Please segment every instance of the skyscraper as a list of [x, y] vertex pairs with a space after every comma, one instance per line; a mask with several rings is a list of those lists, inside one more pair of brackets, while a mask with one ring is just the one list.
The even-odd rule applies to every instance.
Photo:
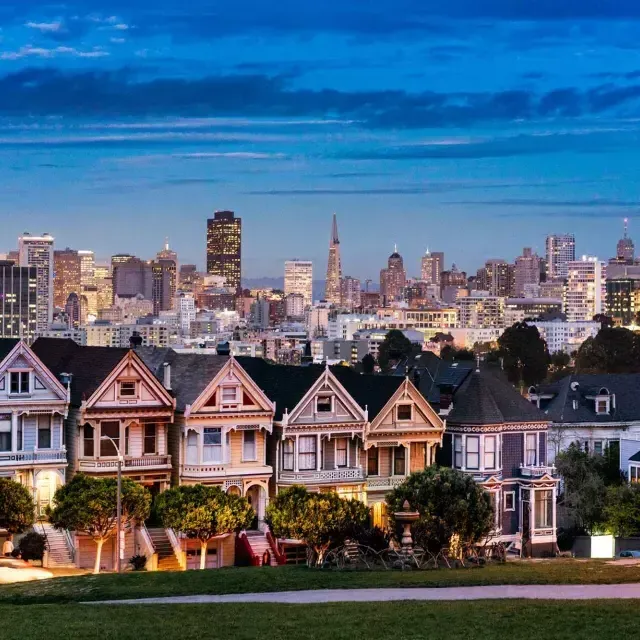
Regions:
[[482, 285], [482, 289], [487, 291], [494, 296], [508, 297], [512, 296], [515, 287], [514, 266], [501, 259], [490, 259], [486, 261], [484, 269], [478, 271], [478, 279], [482, 281], [478, 286]]
[[95, 255], [93, 251], [87, 250], [78, 250], [78, 254], [80, 261], [80, 274], [81, 272], [80, 281], [81, 287], [92, 287], [96, 285], [95, 278]]
[[284, 290], [285, 296], [292, 294], [301, 294], [304, 299], [304, 307], [311, 306], [312, 302], [313, 276], [313, 265], [311, 261], [294, 260], [285, 261], [284, 276]]
[[628, 219], [624, 218], [624, 231], [623, 238], [620, 239], [617, 244], [616, 255], [617, 258], [622, 259], [626, 262], [633, 262], [635, 255], [635, 248], [632, 239], [628, 237]]
[[566, 279], [568, 270], [567, 266], [569, 262], [575, 261], [575, 238], [573, 234], [565, 234], [561, 235], [549, 235], [546, 239], [547, 280], [562, 279]]
[[112, 259], [112, 265], [113, 299], [117, 296], [134, 296], [140, 293], [146, 300], [152, 300], [153, 278], [151, 263], [132, 256], [114, 256]]
[[385, 304], [394, 301], [402, 300], [404, 295], [404, 290], [406, 283], [406, 272], [404, 269], [402, 256], [397, 252], [397, 248], [394, 248], [394, 252], [389, 256], [387, 268], [380, 271], [380, 293], [384, 300]]
[[428, 284], [432, 284], [441, 285], [441, 274], [444, 269], [444, 252], [430, 252], [428, 249], [427, 251], [421, 260], [421, 279]]
[[172, 301], [175, 299], [177, 289], [178, 271], [178, 257], [177, 253], [169, 248], [169, 241], [167, 237], [163, 249], [157, 253], [157, 261], [168, 271], [169, 279], [170, 297]]
[[54, 289], [54, 305], [58, 308], [65, 308], [68, 298], [71, 293], [75, 293], [79, 295], [81, 290], [81, 259], [78, 252], [67, 247], [65, 250], [54, 250], [54, 277], [53, 281]]
[[31, 266], [36, 268], [36, 280], [37, 310], [36, 331], [47, 331], [53, 319], [53, 283], [54, 267], [53, 252], [54, 238], [46, 232], [41, 236], [31, 236], [28, 232], [18, 238], [18, 246], [19, 262], [21, 267]]
[[564, 288], [563, 311], [566, 315], [569, 322], [592, 320], [595, 315], [603, 313], [605, 308], [606, 294], [606, 265], [595, 257], [583, 256], [581, 260], [568, 262], [567, 267], [567, 273], [566, 284]]
[[242, 231], [241, 218], [236, 218], [233, 211], [218, 211], [214, 213], [214, 218], [207, 221], [207, 274], [223, 276], [227, 286], [235, 292], [241, 287], [241, 241]]
[[335, 212], [333, 216], [331, 237], [329, 247], [329, 251], [326, 280], [325, 285], [325, 300], [332, 304], [339, 305], [341, 302], [341, 281], [342, 275], [340, 249], [340, 244], [338, 235], [337, 220]]
[[30, 342], [34, 340], [36, 331], [37, 319], [37, 267], [19, 267], [12, 261], [0, 261], [0, 338], [23, 338]]
[[540, 282], [540, 259], [537, 254], [533, 253], [531, 248], [525, 247], [522, 255], [516, 258], [515, 265], [515, 296], [519, 298], [525, 297], [525, 289], [526, 285], [538, 285]]
[[111, 273], [111, 269], [109, 265], [102, 265], [94, 264], [94, 274], [96, 286], [96, 305], [98, 310], [107, 308], [112, 305], [114, 296], [113, 295], [113, 281]]
[[361, 286], [361, 281], [357, 278], [350, 276], [345, 276], [342, 280], [342, 304], [347, 308], [351, 310], [360, 307], [362, 303]]

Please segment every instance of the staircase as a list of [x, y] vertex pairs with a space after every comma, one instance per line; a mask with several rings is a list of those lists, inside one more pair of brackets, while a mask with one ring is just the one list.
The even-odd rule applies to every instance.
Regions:
[[265, 551], [269, 551], [270, 559], [270, 566], [278, 566], [276, 559], [264, 533], [257, 531], [247, 531], [246, 533], [248, 541], [251, 547], [253, 554], [259, 558], [262, 565], [262, 559]]
[[47, 539], [48, 559], [48, 568], [65, 568], [76, 567], [73, 558], [72, 551], [69, 547], [68, 539], [64, 531], [55, 529], [52, 525], [46, 522], [39, 522], [34, 529], [37, 533], [44, 533]]
[[149, 528], [148, 531], [158, 556], [158, 571], [182, 571], [181, 567], [170, 540], [164, 528]]

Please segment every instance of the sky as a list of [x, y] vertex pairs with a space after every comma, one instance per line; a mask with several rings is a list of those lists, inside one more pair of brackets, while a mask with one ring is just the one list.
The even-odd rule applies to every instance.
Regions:
[[630, 235], [640, 240], [638, 201], [640, 154], [640, 3], [636, 0], [446, 0], [291, 1], [139, 0], [0, 1], [0, 252], [14, 249], [20, 232], [52, 233], [58, 246], [94, 250], [100, 259], [121, 251], [152, 258], [167, 236], [183, 262], [204, 266], [206, 220], [215, 210], [230, 209], [243, 219], [243, 276], [281, 276], [285, 258], [313, 259], [317, 279], [325, 274], [332, 213], [337, 213], [345, 274], [375, 280], [396, 243], [410, 275], [418, 275], [420, 257], [427, 249], [445, 251], [445, 262], [473, 272], [489, 257], [515, 258], [526, 245], [544, 253], [544, 237], [550, 233], [575, 232], [578, 252], [609, 258], [622, 231], [622, 218], [630, 218]]

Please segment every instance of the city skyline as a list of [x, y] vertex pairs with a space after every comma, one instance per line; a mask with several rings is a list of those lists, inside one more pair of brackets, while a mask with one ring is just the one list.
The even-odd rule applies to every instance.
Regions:
[[[0, 11], [0, 90], [11, 99], [0, 105], [0, 178], [4, 187], [0, 213], [6, 237], [48, 231], [57, 237], [57, 247], [91, 248], [102, 261], [117, 251], [152, 257], [166, 235], [184, 260], [202, 266], [201, 224], [215, 209], [232, 209], [245, 220], [244, 277], [277, 276], [287, 256], [298, 253], [319, 265], [325, 260], [326, 219], [335, 211], [340, 218], [345, 273], [374, 278], [396, 242], [411, 275], [427, 247], [441, 251], [469, 272], [491, 255], [511, 260], [524, 245], [541, 255], [546, 234], [575, 233], [580, 253], [606, 257], [620, 237], [619, 219], [630, 217], [632, 238], [639, 204], [635, 187], [635, 157], [640, 129], [636, 118], [639, 62], [635, 45], [640, 9], [629, 0], [616, 2], [522, 3], [456, 1], [448, 3], [377, 0], [347, 9], [333, 0], [320, 8], [300, 4], [271, 8], [255, 1], [212, 8], [200, 0], [185, 5], [174, 0], [134, 3], [72, 0], [60, 6], [37, 0], [8, 0]], [[510, 255], [500, 241], [506, 234], [512, 243]], [[493, 74], [477, 74], [479, 64]], [[167, 89], [157, 94], [155, 80]]]

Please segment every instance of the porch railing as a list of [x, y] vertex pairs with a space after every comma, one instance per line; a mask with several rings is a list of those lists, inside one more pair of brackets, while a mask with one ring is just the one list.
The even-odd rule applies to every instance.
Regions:
[[365, 477], [364, 470], [359, 466], [354, 468], [348, 468], [329, 470], [314, 470], [293, 472], [289, 471], [282, 471], [279, 475], [279, 480], [283, 482], [310, 482], [325, 483], [345, 481], [364, 481]]
[[[146, 468], [171, 467], [171, 455], [158, 455], [156, 456], [125, 457], [123, 469], [142, 469]], [[113, 471], [117, 470], [118, 463], [117, 459], [85, 459], [79, 459], [79, 469], [91, 471]]]
[[532, 478], [541, 477], [545, 475], [555, 476], [556, 470], [555, 466], [539, 465], [520, 465], [520, 472], [522, 477], [528, 477]]
[[66, 449], [60, 450], [25, 451], [19, 452], [0, 452], [0, 466], [11, 466], [19, 464], [58, 462], [62, 462], [66, 463], [67, 459]]
[[407, 476], [390, 476], [386, 477], [371, 477], [367, 478], [367, 489], [375, 490], [376, 489], [393, 489], [400, 485], [406, 480]]

